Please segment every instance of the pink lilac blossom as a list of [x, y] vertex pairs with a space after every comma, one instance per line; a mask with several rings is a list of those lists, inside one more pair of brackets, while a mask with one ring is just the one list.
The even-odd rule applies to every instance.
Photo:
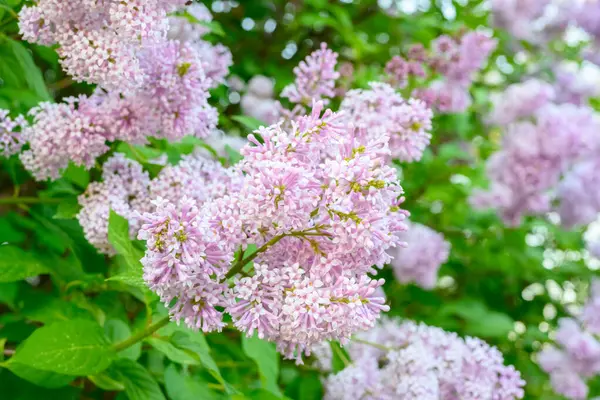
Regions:
[[386, 65], [388, 80], [399, 87], [403, 87], [409, 77], [429, 78], [430, 82], [429, 86], [414, 89], [411, 95], [422, 100], [430, 107], [434, 107], [441, 112], [448, 113], [462, 112], [468, 108], [472, 102], [469, 90], [477, 72], [483, 68], [490, 55], [497, 45], [497, 41], [481, 32], [473, 31], [462, 34], [456, 38], [445, 35], [440, 36], [432, 42], [431, 47], [428, 51], [421, 46], [414, 46], [409, 50], [408, 61], [396, 56]]
[[552, 386], [555, 392], [562, 395], [571, 400], [582, 400], [587, 399], [589, 390], [586, 381], [600, 374], [600, 343], [594, 335], [600, 333], [600, 326], [598, 322], [599, 282], [595, 279], [591, 284], [589, 297], [580, 316], [576, 319], [572, 318], [563, 318], [559, 320], [559, 325], [555, 335], [555, 345], [547, 345], [538, 355], [537, 360], [542, 369], [549, 374]]
[[[289, 129], [277, 124], [256, 130], [262, 141], [249, 134], [249, 143], [240, 151], [244, 158], [234, 169], [241, 181], [238, 188], [220, 193], [200, 204], [187, 196], [184, 205], [179, 197], [173, 203], [161, 198], [155, 212], [145, 214], [140, 237], [149, 243], [144, 264], [146, 281], [167, 303], [176, 299], [185, 302], [171, 309], [171, 317], [207, 331], [222, 327], [222, 315], [214, 307], [224, 307], [238, 329], [248, 335], [258, 332], [259, 336], [276, 343], [279, 350], [287, 357], [302, 362], [302, 353], [310, 354], [312, 345], [331, 338], [345, 342], [357, 331], [372, 327], [381, 312], [389, 310], [377, 290], [384, 282], [366, 276], [391, 260], [384, 250], [401, 243], [394, 233], [405, 229], [404, 220], [407, 213], [400, 208], [403, 198], [394, 170], [385, 165], [384, 158], [389, 155], [386, 137], [375, 141], [363, 137], [339, 115], [328, 110], [323, 113], [323, 103], [316, 103], [311, 114], [290, 122]], [[188, 298], [187, 289], [190, 285], [195, 288], [207, 288], [211, 293], [200, 293], [195, 301]], [[242, 279], [233, 277], [249, 260], [255, 263]], [[195, 316], [201, 310], [200, 323]]]
[[543, 107], [553, 102], [556, 96], [556, 89], [550, 84], [537, 79], [529, 79], [521, 83], [510, 85], [501, 93], [494, 96], [493, 101], [493, 110], [488, 120], [491, 124], [500, 125], [507, 125], [520, 119], [532, 115]]
[[68, 98], [61, 104], [43, 103], [29, 111], [29, 115], [33, 115], [34, 123], [23, 130], [23, 136], [29, 143], [29, 149], [19, 155], [25, 168], [38, 180], [57, 179], [70, 162], [89, 169], [94, 165], [96, 158], [105, 153], [109, 149], [105, 142], [110, 139], [110, 132], [100, 124], [96, 124], [97, 120], [95, 113], [87, 111], [95, 109], [92, 99], [82, 96], [78, 98]]
[[344, 112], [348, 121], [360, 129], [365, 131], [367, 136], [374, 139], [383, 136], [389, 137], [389, 144], [392, 158], [407, 162], [419, 161], [431, 139], [431, 134], [433, 113], [422, 101], [414, 99], [404, 100], [389, 84], [372, 82], [369, 90], [356, 89], [348, 92], [340, 107], [340, 111]]
[[426, 289], [430, 289], [434, 288], [437, 281], [437, 277], [440, 266], [448, 260], [450, 249], [450, 243], [446, 241], [441, 234], [424, 225], [412, 223], [409, 226], [408, 230], [399, 234], [401, 240], [407, 243], [406, 249], [398, 247], [390, 250], [390, 254], [393, 258], [391, 263], [396, 279], [403, 283], [413, 282], [418, 285]]
[[493, 0], [491, 4], [492, 6], [492, 14], [496, 25], [507, 30], [519, 39], [534, 39], [534, 33], [532, 29], [533, 21], [541, 17], [546, 7], [553, 0]]
[[535, 114], [530, 116], [536, 122], [517, 122], [509, 125], [502, 142], [502, 149], [491, 156], [487, 163], [487, 172], [491, 182], [488, 191], [476, 190], [471, 197], [471, 204], [478, 208], [495, 208], [507, 224], [518, 225], [524, 215], [539, 214], [550, 211], [553, 199], [552, 191], [574, 162], [595, 150], [594, 137], [598, 127], [598, 119], [590, 108], [568, 104], [558, 105], [549, 104], [539, 109]]
[[600, 167], [600, 160], [596, 157], [590, 157], [574, 165], [572, 169], [567, 173], [557, 187], [557, 197], [560, 203], [558, 209], [562, 225], [569, 228], [578, 225], [586, 225], [594, 221], [597, 217], [600, 210], [600, 184], [597, 172]]
[[194, 51], [202, 62], [202, 67], [206, 76], [210, 81], [210, 87], [215, 87], [224, 82], [229, 72], [229, 68], [232, 64], [232, 55], [228, 48], [220, 44], [214, 45], [203, 39], [204, 35], [211, 31], [204, 23], [212, 21], [212, 16], [207, 8], [202, 4], [194, 3], [183, 9], [179, 14], [169, 18], [170, 26], [168, 37], [173, 40], [177, 40], [190, 46]]
[[13, 119], [9, 117], [9, 111], [7, 110], [0, 109], [0, 156], [5, 157], [9, 157], [20, 152], [25, 143], [25, 139], [22, 132], [27, 126], [27, 122], [23, 116], [18, 116], [17, 118]]
[[135, 234], [141, 225], [137, 213], [147, 209], [148, 186], [150, 179], [147, 172], [143, 171], [140, 164], [132, 160], [127, 159], [123, 154], [117, 153], [104, 164], [102, 182], [92, 182], [83, 194], [79, 196], [78, 200], [82, 208], [76, 217], [83, 228], [86, 239], [102, 253], [114, 256], [115, 251], [108, 239], [108, 224], [110, 210], [129, 220], [130, 236], [135, 238]]
[[113, 255], [114, 251], [107, 238], [109, 213], [111, 209], [128, 220], [132, 238], [140, 228], [140, 213], [152, 211], [152, 205], [149, 199], [162, 198], [164, 202], [169, 200], [175, 203], [185, 197], [199, 205], [210, 199], [221, 196], [239, 187], [241, 179], [235, 171], [225, 168], [219, 163], [208, 158], [199, 151], [193, 154], [184, 156], [181, 162], [174, 166], [167, 166], [152, 180], [138, 162], [125, 158], [124, 154], [116, 153], [103, 166], [102, 182], [92, 182], [79, 198], [79, 204], [83, 207], [77, 217], [89, 242], [102, 253]]
[[339, 73], [335, 71], [338, 54], [327, 48], [327, 43], [322, 43], [321, 48], [311, 54], [294, 69], [294, 73], [296, 76], [295, 82], [283, 89], [281, 97], [287, 98], [293, 103], [309, 105], [314, 101], [322, 100], [327, 105], [328, 98], [335, 97], [335, 85], [336, 81], [339, 77]]
[[[495, 348], [476, 338], [462, 338], [438, 328], [408, 321], [404, 322], [384, 318], [373, 329], [355, 336], [361, 341], [352, 341], [345, 347], [351, 358], [352, 363], [340, 372], [328, 376], [324, 382], [325, 400], [356, 399], [355, 394], [360, 394], [363, 399], [382, 400], [403, 399], [436, 400], [441, 399], [504, 400], [519, 399], [524, 396], [523, 387], [525, 383], [514, 367], [505, 365], [501, 353]], [[319, 365], [331, 364], [331, 351], [325, 342], [314, 353], [319, 359]]]

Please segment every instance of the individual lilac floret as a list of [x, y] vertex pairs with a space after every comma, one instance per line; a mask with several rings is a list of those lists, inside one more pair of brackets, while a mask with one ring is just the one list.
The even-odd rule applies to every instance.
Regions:
[[358, 128], [365, 131], [367, 136], [373, 140], [384, 135], [389, 137], [389, 144], [392, 158], [407, 162], [411, 162], [420, 160], [425, 149], [430, 144], [433, 113], [421, 100], [410, 99], [406, 101], [390, 86], [384, 83], [372, 82], [369, 90], [356, 89], [348, 92], [340, 108], [345, 114], [348, 121]]
[[431, 289], [435, 287], [440, 266], [448, 260], [450, 249], [450, 243], [446, 241], [441, 234], [424, 225], [414, 223], [409, 225], [409, 229], [399, 234], [400, 239], [408, 245], [404, 248], [398, 247], [391, 250], [390, 254], [393, 258], [391, 264], [393, 268], [396, 279], [403, 283], [413, 282], [418, 285], [426, 289]]
[[282, 91], [281, 96], [288, 99], [294, 103], [309, 105], [314, 101], [323, 100], [325, 104], [329, 101], [327, 99], [335, 96], [335, 82], [339, 77], [339, 73], [335, 71], [338, 54], [327, 48], [327, 43], [322, 43], [321, 48], [311, 54], [294, 69], [296, 77], [294, 84], [289, 85]]
[[19, 152], [25, 144], [26, 140], [22, 132], [28, 126], [27, 122], [23, 116], [18, 116], [17, 118], [13, 119], [9, 117], [9, 111], [7, 110], [0, 109], [0, 157], [9, 157]]
[[[502, 354], [495, 348], [476, 338], [468, 337], [464, 339], [438, 328], [416, 323], [384, 319], [369, 331], [356, 335], [358, 341], [351, 341], [345, 347], [351, 358], [352, 364], [336, 374], [329, 375], [324, 382], [326, 400], [355, 399], [357, 394], [369, 399], [405, 399], [444, 400], [461, 399], [484, 400], [508, 400], [521, 399], [524, 395], [523, 387], [525, 383], [513, 366], [505, 366]], [[319, 358], [319, 365], [326, 365], [325, 371], [330, 371], [331, 353], [328, 343], [323, 343], [314, 354]]]

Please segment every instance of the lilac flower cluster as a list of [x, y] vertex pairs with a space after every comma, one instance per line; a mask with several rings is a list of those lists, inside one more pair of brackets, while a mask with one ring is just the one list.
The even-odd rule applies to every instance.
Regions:
[[437, 281], [438, 271], [441, 265], [445, 263], [448, 259], [450, 251], [450, 243], [444, 239], [443, 235], [426, 226], [420, 224], [410, 223], [407, 231], [399, 234], [401, 240], [407, 244], [406, 248], [397, 247], [388, 251], [393, 258], [391, 263], [396, 279], [403, 283], [413, 282], [421, 287], [428, 289], [434, 288]]
[[344, 112], [349, 121], [362, 130], [370, 137], [374, 139], [388, 135], [392, 158], [407, 162], [419, 161], [430, 142], [433, 114], [423, 101], [414, 99], [404, 100], [388, 83], [370, 83], [370, 90], [355, 89], [348, 92], [340, 107], [340, 111]]
[[593, 281], [589, 299], [585, 305], [582, 313], [578, 319], [568, 318], [561, 319], [555, 335], [555, 342], [560, 347], [546, 346], [538, 355], [538, 362], [544, 371], [550, 374], [552, 387], [558, 393], [572, 400], [583, 400], [588, 398], [588, 388], [586, 380], [600, 374], [600, 343], [594, 335], [600, 334], [600, 281]]
[[[462, 112], [470, 106], [471, 98], [469, 91], [475, 73], [481, 69], [496, 46], [496, 40], [480, 32], [472, 31], [455, 38], [443, 35], [434, 40], [429, 51], [420, 45], [414, 46], [409, 50], [407, 60], [399, 56], [392, 58], [386, 66], [385, 70], [388, 76], [388, 81], [400, 88], [405, 87], [411, 78], [428, 78], [428, 72], [433, 81], [428, 87], [413, 90], [413, 96], [422, 99], [431, 107], [435, 107], [442, 112]], [[435, 79], [435, 74], [442, 78]]]
[[9, 111], [7, 110], [0, 109], [0, 156], [5, 157], [9, 157], [20, 152], [25, 143], [23, 136], [21, 133], [27, 126], [27, 121], [22, 116], [18, 116], [15, 120], [9, 117]]
[[[505, 366], [502, 354], [495, 348], [476, 338], [468, 337], [463, 339], [456, 335], [438, 328], [412, 322], [401, 322], [385, 318], [376, 327], [365, 333], [361, 333], [346, 348], [351, 358], [351, 364], [336, 374], [331, 374], [324, 382], [326, 400], [350, 400], [354, 399], [383, 400], [401, 399], [436, 400], [468, 399], [477, 400], [509, 400], [522, 398], [524, 394], [523, 387], [525, 383], [513, 366]], [[331, 367], [331, 352], [325, 342], [315, 353], [319, 359], [319, 365]]]
[[140, 66], [139, 51], [147, 47], [151, 47], [164, 41], [168, 30], [167, 13], [185, 5], [186, 0], [128, 0], [124, 1], [116, 0], [93, 1], [79, 0], [70, 1], [54, 0], [39, 0], [36, 5], [23, 8], [20, 13], [20, 28], [23, 39], [43, 45], [59, 44], [58, 50], [64, 70], [77, 80], [98, 84], [108, 89], [135, 88], [143, 84], [146, 75]]
[[[204, 31], [196, 30], [194, 35], [181, 33], [196, 29], [190, 21], [181, 17], [173, 17], [177, 32], [183, 36], [176, 40], [167, 40], [166, 33], [169, 26], [165, 12], [182, 1], [159, 2], [152, 1], [142, 4], [132, 1], [108, 2], [105, 8], [96, 9], [94, 5], [58, 2], [53, 0], [43, 0], [35, 7], [23, 9], [22, 31], [29, 28], [27, 16], [34, 18], [44, 29], [36, 32], [35, 38], [43, 38], [46, 33], [53, 37], [68, 27], [77, 30], [78, 24], [92, 19], [104, 16], [111, 27], [99, 27], [99, 34], [108, 34], [114, 29], [122, 46], [129, 46], [133, 44], [122, 38], [135, 33], [136, 41], [152, 40], [152, 45], [137, 47], [134, 60], [123, 60], [130, 69], [134, 66], [143, 76], [143, 84], [130, 88], [108, 77], [96, 80], [80, 71], [90, 66], [81, 66], [73, 75], [115, 90], [109, 91], [99, 89], [90, 97], [68, 98], [62, 104], [43, 103], [31, 110], [34, 122], [22, 130], [22, 137], [14, 140], [29, 142], [29, 149], [20, 156], [25, 166], [38, 180], [57, 179], [69, 162], [89, 168], [95, 163], [95, 159], [108, 150], [107, 142], [118, 140], [136, 144], [145, 143], [148, 135], [175, 141], [187, 135], [206, 137], [214, 131], [217, 121], [217, 111], [208, 104], [209, 89], [222, 81], [231, 62], [231, 57], [226, 49], [206, 43], [200, 38]], [[99, 63], [101, 73], [114, 74], [133, 83], [133, 78], [118, 69], [113, 70]], [[67, 55], [64, 62], [72, 63], [75, 57], [83, 56], [88, 61], [84, 48], [69, 51], [61, 41], [64, 53], [74, 51], [78, 55]], [[83, 44], [75, 40], [71, 45], [86, 46], [96, 50], [96, 42]], [[189, 11], [205, 19], [209, 17], [199, 15], [195, 5]]]
[[338, 54], [327, 48], [327, 43], [322, 43], [321, 48], [310, 55], [295, 68], [294, 71], [296, 78], [295, 82], [286, 87], [281, 93], [281, 97], [288, 98], [291, 102], [308, 106], [314, 101], [322, 100], [327, 105], [328, 99], [335, 96], [335, 81], [341, 76], [335, 70]]
[[[563, 204], [560, 208], [564, 225], [570, 225], [590, 222], [596, 200], [593, 193], [579, 193], [577, 188], [582, 188], [582, 179], [593, 179], [584, 175], [590, 171], [590, 161], [584, 161], [589, 157], [594, 157], [598, 148], [596, 133], [600, 126], [598, 118], [590, 107], [567, 104], [558, 105], [551, 102], [554, 93], [551, 87], [535, 80], [509, 87], [501, 98], [497, 99], [496, 109], [491, 119], [498, 123], [507, 124], [501, 150], [491, 156], [486, 165], [491, 184], [487, 191], [478, 190], [471, 197], [472, 204], [479, 208], [496, 208], [507, 224], [518, 225], [523, 215], [544, 213], [551, 209], [554, 190], [564, 175], [558, 194]], [[578, 207], [568, 207], [576, 203]], [[588, 202], [582, 205], [579, 201]]]
[[[384, 281], [368, 278], [374, 266], [381, 267], [391, 260], [385, 250], [401, 243], [394, 233], [405, 229], [402, 190], [396, 180], [395, 170], [385, 165], [384, 159], [389, 155], [386, 137], [376, 141], [364, 137], [338, 115], [328, 110], [322, 113], [323, 103], [316, 103], [311, 114], [292, 122], [289, 130], [278, 124], [258, 129], [261, 141], [251, 134], [248, 138], [251, 143], [242, 149], [243, 160], [231, 172], [240, 181], [239, 188], [220, 192], [203, 203], [188, 197], [173, 196], [175, 203], [161, 197], [155, 201], [156, 211], [144, 214], [139, 238], [147, 241], [147, 251], [143, 260], [145, 280], [169, 307], [172, 318], [205, 331], [220, 330], [224, 324], [223, 311], [230, 315], [235, 326], [247, 335], [257, 332], [259, 336], [275, 342], [282, 353], [301, 362], [302, 353], [309, 353], [313, 344], [330, 339], [345, 341], [357, 331], [372, 328], [381, 311], [389, 309], [376, 291]], [[245, 277], [235, 277], [240, 271]]]
[[174, 166], [167, 166], [152, 180], [139, 163], [126, 157], [120, 153], [115, 153], [103, 166], [102, 182], [92, 182], [83, 194], [79, 196], [79, 203], [82, 207], [77, 217], [84, 231], [87, 240], [103, 254], [114, 255], [114, 250], [108, 240], [108, 217], [111, 209], [129, 221], [131, 237], [135, 237], [141, 226], [140, 214], [154, 210], [150, 200], [159, 198], [176, 203], [184, 197], [197, 204], [201, 204], [212, 198], [219, 197], [239, 187], [240, 178], [230, 170], [223, 167], [219, 163], [209, 159], [199, 151], [191, 155], [184, 156], [181, 162]]

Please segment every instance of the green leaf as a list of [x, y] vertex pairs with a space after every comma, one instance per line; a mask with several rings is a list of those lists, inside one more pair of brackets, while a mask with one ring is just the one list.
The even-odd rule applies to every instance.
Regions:
[[278, 386], [279, 366], [279, 356], [273, 344], [263, 340], [259, 339], [256, 335], [249, 338], [244, 335], [242, 337], [242, 348], [245, 354], [250, 358], [255, 361], [258, 367], [261, 381], [264, 388], [270, 392], [278, 396], [281, 396], [281, 392]]
[[18, 288], [18, 283], [14, 282], [10, 282], [6, 283], [0, 283], [0, 304], [6, 304], [11, 308], [15, 308], [15, 300], [16, 300], [19, 287]]
[[242, 160], [243, 156], [237, 151], [230, 146], [229, 145], [225, 145], [225, 151], [227, 154], [231, 162], [231, 164], [235, 164]]
[[110, 369], [96, 375], [87, 376], [95, 385], [104, 390], [109, 391], [121, 391], [125, 390], [125, 384], [117, 379], [114, 375], [119, 375], [113, 372]]
[[70, 163], [66, 170], [65, 170], [63, 174], [63, 178], [76, 185], [81, 189], [85, 189], [88, 185], [90, 181], [90, 173], [85, 167], [81, 166], [77, 166], [72, 163]]
[[503, 313], [493, 311], [489, 311], [479, 319], [473, 319], [469, 321], [465, 329], [466, 332], [471, 335], [486, 338], [504, 338], [514, 328], [514, 320], [509, 316]]
[[0, 78], [3, 82], [3, 87], [18, 89], [29, 89], [37, 95], [40, 101], [50, 101], [51, 97], [45, 84], [41, 71], [35, 63], [30, 52], [19, 42], [3, 36], [0, 40], [0, 54], [2, 54], [0, 61]]
[[151, 337], [145, 340], [150, 344], [156, 349], [161, 352], [170, 360], [176, 363], [187, 365], [197, 365], [201, 363], [198, 358], [182, 349], [178, 348], [174, 344], [169, 342], [168, 339], [162, 338]]
[[128, 269], [125, 273], [111, 277], [109, 280], [118, 280], [133, 286], [146, 288], [143, 279], [143, 272], [140, 260], [143, 256], [143, 252], [134, 246], [129, 236], [129, 225], [128, 220], [111, 210], [109, 218], [108, 237], [109, 241], [114, 247], [118, 254], [122, 255], [127, 265]]
[[[116, 343], [120, 342], [131, 336], [131, 329], [124, 321], [116, 319], [110, 319], [105, 322], [104, 327], [104, 331], [111, 342]], [[141, 356], [142, 344], [139, 342], [123, 350], [118, 353], [119, 357], [129, 358], [135, 361]]]
[[73, 219], [79, 212], [82, 208], [78, 201], [76, 196], [70, 196], [62, 199], [58, 206], [56, 214], [52, 217], [55, 219]]
[[27, 365], [9, 360], [9, 362], [5, 363], [6, 368], [19, 377], [41, 387], [52, 389], [66, 386], [74, 380], [76, 376], [55, 373], [34, 368]]
[[210, 348], [203, 334], [199, 332], [185, 332], [177, 331], [171, 336], [171, 341], [179, 348], [190, 350], [197, 355], [202, 366], [220, 383], [224, 386], [228, 394], [237, 393], [237, 390], [224, 380], [216, 363], [210, 354]]
[[12, 282], [22, 280], [26, 278], [49, 273], [48, 269], [40, 259], [30, 252], [27, 252], [17, 247], [10, 245], [0, 245], [0, 282]]
[[332, 352], [332, 368], [335, 373], [342, 371], [350, 362], [350, 358], [347, 352], [340, 346], [338, 342], [331, 341], [329, 342]]
[[245, 127], [251, 131], [255, 131], [256, 130], [262, 126], [265, 126], [265, 123], [253, 117], [242, 115], [232, 116], [231, 118]]
[[67, 375], [92, 375], [102, 371], [110, 365], [114, 357], [114, 353], [101, 327], [93, 321], [81, 320], [72, 320], [48, 325], [38, 329], [21, 344], [16, 353], [7, 363], [18, 363], [44, 371], [49, 371]]
[[93, 321], [94, 317], [90, 312], [79, 307], [72, 302], [69, 302], [38, 291], [32, 291], [25, 290], [19, 297], [23, 314], [27, 319], [48, 324], [63, 321], [69, 321], [75, 319], [88, 320]]
[[165, 386], [169, 400], [196, 400], [203, 399], [210, 400], [218, 398], [216, 394], [208, 388], [208, 385], [204, 382], [195, 377], [185, 376], [180, 372], [177, 369], [174, 364], [170, 364], [165, 371]]
[[166, 400], [157, 382], [147, 370], [140, 364], [132, 360], [123, 358], [115, 361], [113, 365], [115, 373], [119, 376], [119, 381], [123, 382], [125, 389], [125, 393], [130, 400]]

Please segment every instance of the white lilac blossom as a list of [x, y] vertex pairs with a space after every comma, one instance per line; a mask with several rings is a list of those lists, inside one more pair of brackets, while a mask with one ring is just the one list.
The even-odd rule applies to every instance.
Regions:
[[450, 249], [450, 243], [445, 240], [443, 235], [426, 226], [420, 224], [410, 223], [407, 231], [399, 233], [400, 239], [407, 244], [405, 248], [401, 247], [392, 248], [389, 252], [393, 259], [391, 263], [396, 279], [403, 283], [413, 282], [419, 286], [429, 290], [436, 286], [439, 267], [448, 260]]
[[419, 161], [425, 149], [430, 144], [433, 113], [421, 100], [411, 99], [407, 101], [390, 86], [384, 83], [371, 82], [369, 90], [356, 89], [348, 92], [340, 107], [340, 111], [344, 112], [348, 121], [360, 129], [365, 131], [366, 135], [374, 140], [382, 136], [389, 136], [389, 144], [392, 158], [407, 162]]
[[27, 126], [27, 122], [23, 116], [19, 116], [13, 120], [9, 115], [9, 111], [7, 110], [0, 109], [0, 156], [5, 157], [9, 157], [19, 152], [26, 142], [22, 132]]
[[293, 103], [309, 105], [314, 101], [323, 100], [327, 105], [328, 99], [335, 96], [335, 82], [339, 77], [339, 73], [335, 71], [338, 54], [327, 48], [327, 43], [322, 43], [321, 48], [311, 54], [294, 69], [294, 73], [296, 76], [295, 82], [286, 87], [281, 93], [281, 97], [287, 98]]
[[[218, 194], [202, 203], [183, 193], [183, 200], [174, 195], [174, 203], [162, 198], [156, 201], [156, 211], [145, 214], [139, 237], [148, 241], [148, 248], [143, 263], [146, 282], [169, 305], [172, 318], [205, 331], [219, 330], [223, 325], [221, 307], [232, 317], [234, 325], [248, 336], [256, 332], [260, 337], [276, 342], [279, 350], [287, 357], [299, 360], [316, 343], [330, 339], [346, 342], [353, 333], [371, 328], [381, 312], [388, 309], [378, 291], [383, 282], [367, 275], [391, 260], [384, 250], [401, 244], [395, 232], [404, 230], [405, 211], [401, 210], [402, 188], [397, 184], [395, 170], [385, 165], [384, 158], [389, 155], [386, 139], [373, 140], [362, 136], [338, 115], [329, 111], [322, 112], [323, 103], [316, 103], [311, 114], [290, 122], [290, 130], [279, 124], [257, 130], [262, 142], [250, 134], [249, 143], [241, 151], [244, 158], [232, 171], [240, 180], [239, 187]], [[255, 268], [246, 271], [244, 278], [235, 277], [252, 260]]]
[[[513, 366], [505, 366], [501, 352], [477, 338], [468, 337], [463, 339], [453, 333], [434, 327], [408, 321], [402, 322], [390, 319], [384, 319], [372, 329], [356, 335], [357, 341], [352, 341], [345, 347], [350, 357], [351, 364], [338, 373], [329, 375], [324, 382], [325, 400], [350, 400], [359, 398], [367, 400], [386, 400], [399, 399], [422, 400], [451, 400], [455, 399], [488, 400], [506, 400], [519, 399], [524, 396], [523, 387], [525, 383]], [[318, 359], [318, 365], [326, 367], [325, 372], [331, 369], [331, 351], [325, 342], [316, 349], [315, 355]]]

